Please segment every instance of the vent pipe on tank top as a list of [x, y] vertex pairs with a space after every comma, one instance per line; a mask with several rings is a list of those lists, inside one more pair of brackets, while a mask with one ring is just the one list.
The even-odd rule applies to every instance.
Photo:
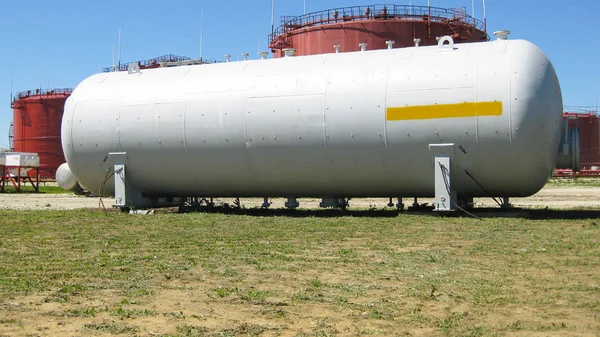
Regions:
[[285, 57], [291, 57], [295, 56], [295, 53], [296, 49], [292, 48], [287, 48], [283, 49], [283, 51], [285, 55]]
[[508, 36], [511, 32], [508, 30], [499, 30], [501, 31], [496, 31], [493, 33], [497, 38], [499, 40], [507, 40], [508, 38]]

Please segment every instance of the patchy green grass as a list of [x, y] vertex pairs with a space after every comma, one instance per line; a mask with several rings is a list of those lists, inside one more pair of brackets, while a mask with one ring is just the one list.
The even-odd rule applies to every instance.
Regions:
[[131, 309], [120, 307], [118, 307], [110, 312], [111, 315], [116, 316], [120, 318], [131, 318], [145, 316], [153, 316], [157, 315], [154, 310], [146, 309]]
[[491, 336], [513, 334], [592, 335], [600, 331], [600, 228], [596, 212], [542, 212], [533, 219], [440, 217], [429, 215], [398, 214], [391, 211], [358, 211], [352, 212], [300, 211], [294, 216], [280, 216], [275, 212], [230, 214], [216, 213], [135, 215], [81, 211], [0, 211], [0, 328], [11, 334], [49, 321], [44, 334], [57, 334], [58, 322], [72, 325], [74, 335], [115, 334], [156, 334], [166, 336], [253, 336], [282, 334], [304, 336], [420, 334], [450, 336]]
[[596, 187], [600, 186], [600, 177], [580, 177], [578, 178], [553, 178], [548, 181], [547, 185], [552, 186], [585, 186]]
[[[9, 182], [5, 187], [4, 193], [36, 193], [34, 187], [28, 182], [22, 181], [21, 183], [20, 192], [18, 192], [13, 185]], [[73, 191], [67, 191], [63, 189], [58, 186], [52, 185], [45, 185], [44, 183], [40, 183], [39, 188], [39, 193], [52, 194], [73, 194]]]
[[97, 309], [95, 308], [85, 308], [83, 309], [73, 309], [68, 311], [64, 316], [67, 317], [95, 317], [97, 313]]
[[23, 325], [21, 320], [12, 318], [13, 319], [0, 319], [0, 325], [13, 325], [21, 327]]
[[117, 323], [89, 323], [84, 325], [84, 328], [91, 331], [102, 332], [110, 334], [123, 334], [136, 332], [140, 331], [139, 327], [125, 324]]

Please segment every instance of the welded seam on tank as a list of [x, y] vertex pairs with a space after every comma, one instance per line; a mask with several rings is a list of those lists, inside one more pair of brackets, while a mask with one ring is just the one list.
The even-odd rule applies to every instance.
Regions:
[[[474, 96], [475, 102], [479, 101], [479, 94], [478, 90], [479, 90], [480, 61], [481, 60], [477, 60], [475, 63], [475, 77]], [[475, 117], [475, 144], [479, 144], [479, 116]]]
[[[385, 75], [384, 99], [382, 107], [387, 107], [388, 94], [390, 77], [390, 73], [392, 65], [393, 59], [389, 59], [388, 62], [387, 69]], [[387, 148], [388, 150], [388, 138], [387, 121], [387, 117], [386, 118], [383, 122], [384, 142], [386, 150]], [[391, 57], [392, 57], [397, 53], [390, 53]], [[386, 117], [387, 115], [387, 108], [385, 108], [386, 113]]]
[[494, 116], [498, 116], [502, 115], [502, 101], [491, 101], [489, 102], [467, 102], [451, 104], [441, 104], [398, 107], [388, 107], [386, 111], [386, 120], [390, 121], [409, 120], [438, 119], [443, 118], [458, 118], [471, 117]]
[[513, 62], [512, 58], [514, 52], [511, 47], [512, 54], [511, 52], [508, 60], [509, 68], [508, 75], [509, 73], [508, 91], [509, 89], [508, 106], [508, 111], [509, 133], [509, 142], [512, 143], [513, 141], [513, 123], [512, 119], [513, 109], [512, 111], [513, 103], [513, 92], [512, 88], [513, 78]]

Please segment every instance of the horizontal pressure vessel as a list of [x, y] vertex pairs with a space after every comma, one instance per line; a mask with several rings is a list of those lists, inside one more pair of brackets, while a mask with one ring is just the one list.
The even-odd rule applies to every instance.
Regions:
[[562, 114], [561, 92], [554, 69], [545, 54], [532, 43], [521, 40], [498, 40], [491, 42], [344, 53], [237, 62], [99, 74], [87, 78], [76, 88], [66, 104], [62, 127], [63, 149], [70, 169], [82, 186], [94, 192], [114, 193], [114, 182], [109, 177], [113, 166], [108, 153], [125, 152], [128, 181], [146, 196], [214, 196], [353, 197], [434, 196], [434, 158], [442, 147], [452, 162], [452, 187], [460, 196], [528, 196], [540, 190], [551, 175], [557, 155]]

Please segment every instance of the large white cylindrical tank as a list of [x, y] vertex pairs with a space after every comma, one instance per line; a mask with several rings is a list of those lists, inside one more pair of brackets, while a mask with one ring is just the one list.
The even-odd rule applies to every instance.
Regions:
[[[114, 165], [108, 158], [110, 152], [126, 152], [127, 177], [134, 186], [148, 196], [310, 196], [381, 197], [382, 196], [434, 196], [434, 155], [431, 144], [453, 144], [452, 163], [452, 187], [460, 196], [527, 196], [539, 191], [551, 175], [557, 154], [562, 114], [561, 92], [554, 69], [544, 53], [531, 43], [523, 40], [499, 40], [494, 42], [370, 51], [144, 70], [138, 73], [117, 72], [93, 75], [79, 84], [66, 103], [62, 128], [63, 149], [71, 171], [83, 187], [97, 193]], [[109, 180], [104, 188], [104, 194], [114, 191], [113, 181]]]

